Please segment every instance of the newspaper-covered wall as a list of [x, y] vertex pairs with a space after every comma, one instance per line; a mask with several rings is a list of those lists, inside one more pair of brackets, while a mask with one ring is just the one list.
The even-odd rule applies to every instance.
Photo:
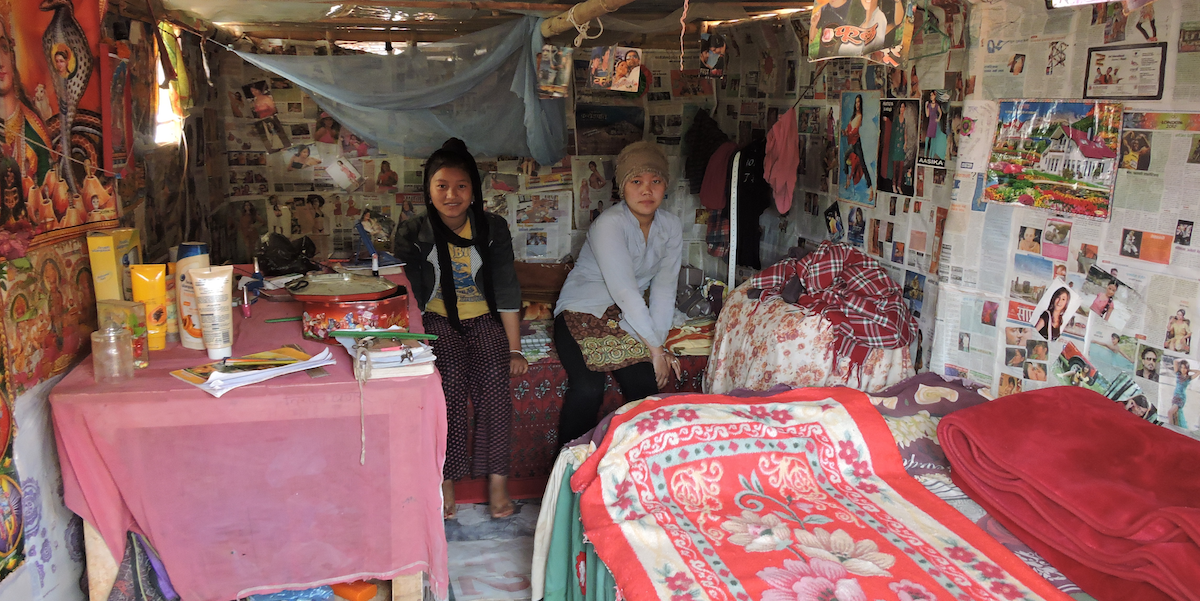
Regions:
[[[957, 130], [959, 152], [937, 276], [939, 287], [932, 369], [981, 381], [1000, 394], [1060, 385], [1084, 386], [1106, 395], [1147, 419], [1194, 432], [1200, 431], [1200, 382], [1195, 381], [1200, 355], [1192, 340], [1192, 323], [1200, 309], [1200, 244], [1191, 240], [1200, 202], [1195, 193], [1200, 179], [1200, 4], [1160, 0], [1127, 14], [1120, 2], [1048, 11], [1040, 1], [972, 4], [966, 76], [970, 92], [962, 110], [967, 126]], [[989, 201], [984, 187], [989, 171], [1004, 163], [993, 152], [1006, 124], [999, 118], [1002, 100], [1081, 99], [1085, 93], [1124, 105], [1119, 139], [1103, 136], [1118, 152], [1104, 154], [1100, 140], [1072, 131], [1073, 124], [1064, 123], [1063, 156], [1075, 152], [1072, 176], [1099, 175], [1109, 162], [1116, 171], [1108, 219]], [[1045, 158], [1057, 140], [1025, 140], [1017, 180], [1044, 177]], [[1140, 65], [1130, 65], [1127, 56], [1133, 51], [1154, 53]]]

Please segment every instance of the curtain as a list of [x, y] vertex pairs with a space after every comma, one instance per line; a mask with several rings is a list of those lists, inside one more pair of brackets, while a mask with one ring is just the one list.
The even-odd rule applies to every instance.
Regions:
[[533, 158], [542, 164], [553, 164], [565, 156], [565, 99], [538, 99], [535, 61], [543, 43], [539, 18], [528, 16], [486, 30], [434, 44], [406, 47], [398, 55], [300, 56], [263, 55], [237, 52], [247, 62], [293, 81], [345, 127], [378, 143], [383, 149], [414, 157], [427, 156], [451, 136], [463, 139], [474, 154], [488, 156], [510, 155]]

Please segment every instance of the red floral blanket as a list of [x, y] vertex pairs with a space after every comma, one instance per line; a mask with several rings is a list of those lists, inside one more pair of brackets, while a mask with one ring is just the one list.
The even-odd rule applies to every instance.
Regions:
[[993, 539], [906, 474], [887, 426], [864, 394], [847, 388], [808, 388], [758, 400], [688, 394], [627, 405], [616, 415], [600, 448], [577, 470], [570, 483], [581, 495], [581, 514], [586, 534], [614, 576], [624, 597], [633, 600], [697, 601], [705, 599], [737, 601], [886, 601], [1068, 599]]

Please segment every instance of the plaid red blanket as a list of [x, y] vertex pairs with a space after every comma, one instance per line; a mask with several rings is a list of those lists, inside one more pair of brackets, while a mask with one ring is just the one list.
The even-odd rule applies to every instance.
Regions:
[[871, 348], [895, 349], [909, 345], [915, 335], [916, 323], [904, 302], [901, 289], [872, 258], [849, 246], [825, 241], [815, 251], [800, 259], [784, 259], [751, 278], [749, 286], [763, 290], [760, 302], [780, 294], [785, 284], [793, 277], [797, 277], [804, 288], [796, 303], [821, 314], [832, 323], [836, 336], [830, 350], [838, 357], [849, 356], [853, 366], [860, 366]]

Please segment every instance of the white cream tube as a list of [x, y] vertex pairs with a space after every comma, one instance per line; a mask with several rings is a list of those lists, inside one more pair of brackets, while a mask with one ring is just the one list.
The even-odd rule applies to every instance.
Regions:
[[186, 273], [193, 286], [199, 314], [203, 340], [210, 359], [217, 360], [232, 356], [233, 331], [232, 310], [233, 266], [220, 266], [216, 267], [193, 268]]

